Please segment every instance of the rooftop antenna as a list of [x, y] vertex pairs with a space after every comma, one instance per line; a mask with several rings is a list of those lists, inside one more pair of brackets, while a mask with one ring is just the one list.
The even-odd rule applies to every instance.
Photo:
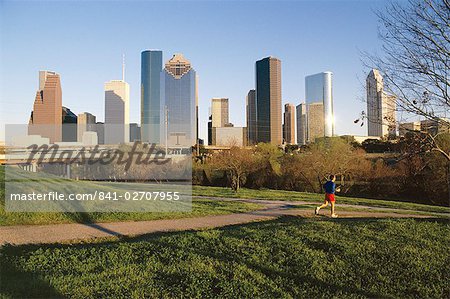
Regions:
[[125, 81], [125, 54], [123, 54], [122, 69], [122, 81]]

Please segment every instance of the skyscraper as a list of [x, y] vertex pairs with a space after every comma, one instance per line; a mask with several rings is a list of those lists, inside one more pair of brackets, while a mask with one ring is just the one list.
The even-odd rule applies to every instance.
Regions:
[[384, 92], [384, 87], [383, 78], [377, 69], [372, 69], [368, 75], [366, 80], [367, 102], [368, 133], [369, 136], [387, 137], [396, 137], [396, 99], [395, 97]]
[[164, 106], [161, 117], [162, 129], [161, 143], [170, 146], [189, 147], [196, 144], [197, 140], [197, 86], [196, 82], [197, 78], [195, 70], [191, 66], [190, 62], [180, 54], [175, 54], [166, 64], [161, 76], [161, 102]]
[[212, 127], [224, 127], [225, 125], [229, 123], [229, 99], [227, 98], [213, 98], [211, 102]]
[[[307, 107], [307, 111], [309, 108], [309, 104], [322, 104], [323, 110], [322, 115], [315, 117], [318, 113], [318, 105], [314, 106], [315, 111], [311, 114], [307, 113], [308, 117], [307, 124], [307, 140], [312, 143], [316, 137], [332, 137], [335, 131], [334, 124], [333, 99], [332, 72], [323, 72], [305, 77], [305, 95]], [[315, 128], [322, 126], [324, 130], [314, 130], [316, 134], [323, 131], [320, 136], [310, 136], [309, 131], [310, 131], [309, 124], [312, 124]]]
[[257, 128], [256, 119], [256, 99], [255, 90], [253, 89], [248, 92], [248, 93], [246, 97], [246, 103], [247, 125], [247, 140], [248, 144], [255, 144], [256, 142], [256, 132]]
[[62, 109], [62, 141], [65, 142], [76, 142], [77, 140], [77, 115], [76, 115], [68, 108], [63, 106]]
[[136, 123], [130, 123], [129, 130], [130, 128], [130, 142], [141, 141], [141, 127]]
[[160, 94], [161, 91], [160, 80], [162, 68], [162, 51], [158, 50], [146, 50], [141, 53], [141, 132], [141, 137], [143, 142], [160, 143], [160, 126], [161, 122], [160, 115], [163, 107], [161, 107]]
[[296, 123], [295, 112], [295, 107], [293, 104], [287, 103], [289, 104], [285, 104], [284, 117], [283, 134], [284, 142], [288, 144], [295, 144], [296, 142], [295, 121]]
[[307, 127], [307, 140], [309, 143], [314, 142], [316, 138], [325, 137], [324, 130], [325, 114], [323, 113], [324, 109], [323, 103], [317, 102], [313, 103], [307, 105], [307, 123], [306, 121]]
[[257, 119], [257, 142], [268, 142], [278, 145], [282, 143], [282, 114], [281, 91], [281, 62], [279, 59], [272, 57], [267, 57], [256, 62], [256, 103], [257, 111], [256, 115]]
[[90, 113], [86, 112], [78, 114], [77, 123], [77, 140], [78, 142], [82, 142], [83, 136], [84, 133], [90, 131], [96, 131], [96, 116]]
[[129, 97], [130, 93], [129, 84], [123, 80], [111, 80], [113, 81], [106, 82], [104, 86], [105, 92], [105, 141], [104, 139], [105, 144], [116, 144], [125, 142], [129, 142]]
[[47, 137], [51, 143], [62, 141], [62, 92], [60, 78], [59, 74], [49, 71], [39, 71], [39, 89], [36, 93], [33, 109], [29, 122], [28, 131], [30, 135], [40, 135], [43, 137]]
[[296, 109], [297, 123], [297, 144], [301, 146], [306, 144], [306, 132], [307, 128], [306, 121], [306, 104], [304, 103], [300, 103], [302, 104], [297, 105]]

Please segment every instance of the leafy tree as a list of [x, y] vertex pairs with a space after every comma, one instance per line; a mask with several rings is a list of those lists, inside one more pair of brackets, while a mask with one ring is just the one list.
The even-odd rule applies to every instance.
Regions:
[[247, 178], [248, 174], [254, 170], [255, 164], [254, 155], [252, 151], [250, 150], [237, 147], [233, 147], [228, 151], [223, 151], [214, 155], [211, 161], [214, 168], [218, 170], [222, 170], [226, 172], [231, 182], [231, 187], [236, 193], [240, 188], [240, 187], [246, 183]]

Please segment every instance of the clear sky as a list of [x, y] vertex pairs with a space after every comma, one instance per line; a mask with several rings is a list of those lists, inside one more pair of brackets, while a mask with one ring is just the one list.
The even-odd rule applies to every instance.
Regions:
[[330, 70], [334, 73], [334, 104], [337, 134], [349, 134], [366, 135], [367, 128], [354, 125], [353, 121], [366, 106], [362, 101], [365, 94], [364, 83], [367, 70], [362, 66], [360, 51], [375, 51], [380, 48], [377, 31], [378, 22], [372, 10], [386, 5], [381, 1], [276, 1], [185, 1], [136, 1], [32, 2], [0, 0], [0, 78], [1, 128], [0, 139], [3, 139], [3, 124], [27, 123], [38, 85], [38, 70], [57, 71], [62, 76], [63, 104], [77, 114], [86, 111], [97, 116], [98, 121], [104, 121], [104, 82], [121, 78], [122, 52], [126, 57], [126, 80], [130, 85], [130, 122], [140, 122], [140, 52], [146, 49], [162, 49], [165, 63], [175, 52], [183, 53], [191, 62], [199, 77], [200, 138], [207, 139], [207, 119], [212, 97], [226, 97], [230, 99], [230, 121], [237, 126], [245, 126], [245, 95], [255, 84], [254, 64], [256, 60], [271, 55], [282, 60], [282, 102], [297, 104], [304, 101], [304, 76]]

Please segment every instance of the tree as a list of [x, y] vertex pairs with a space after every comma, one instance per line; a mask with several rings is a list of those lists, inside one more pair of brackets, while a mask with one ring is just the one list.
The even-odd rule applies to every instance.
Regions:
[[226, 172], [231, 182], [231, 187], [236, 193], [240, 188], [241, 186], [245, 184], [248, 174], [252, 172], [255, 164], [254, 162], [253, 151], [236, 147], [232, 147], [229, 151], [223, 151], [214, 155], [212, 159], [211, 164], [218, 170], [222, 170]]
[[[450, 151], [441, 146], [440, 135], [450, 131], [450, 120], [446, 117], [450, 109], [450, 0], [410, 0], [406, 2], [393, 2], [384, 10], [380, 10], [376, 12], [381, 24], [379, 35], [383, 44], [381, 55], [376, 55], [364, 53], [364, 62], [367, 67], [377, 69], [383, 74], [385, 90], [397, 97], [397, 110], [406, 114], [420, 116], [432, 122], [433, 130], [428, 129], [417, 136], [422, 144], [421, 152], [437, 152], [445, 158], [448, 170], [450, 170]], [[362, 114], [363, 119], [366, 114]], [[450, 183], [450, 178], [446, 180]]]

